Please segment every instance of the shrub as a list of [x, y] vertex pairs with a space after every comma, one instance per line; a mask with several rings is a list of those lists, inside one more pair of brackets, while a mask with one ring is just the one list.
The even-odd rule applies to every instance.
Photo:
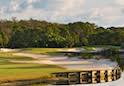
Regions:
[[124, 43], [121, 43], [121, 48], [124, 49]]
[[116, 48], [107, 48], [109, 49], [104, 49], [101, 53], [103, 54], [101, 55], [109, 56], [116, 55], [114, 54], [119, 54], [119, 50]]

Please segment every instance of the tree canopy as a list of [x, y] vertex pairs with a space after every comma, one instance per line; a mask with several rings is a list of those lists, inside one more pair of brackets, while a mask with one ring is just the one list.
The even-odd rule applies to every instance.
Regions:
[[120, 46], [120, 45], [124, 44], [124, 27], [108, 27], [110, 28], [99, 27], [93, 23], [85, 22], [77, 22], [66, 24], [62, 24], [46, 22], [47, 21], [40, 21], [31, 19], [29, 20], [22, 20], [18, 21], [14, 20], [14, 21], [5, 20], [1, 20], [0, 23], [0, 47], [17, 48], [37, 47], [60, 47], [78, 47], [88, 45], [116, 45]]

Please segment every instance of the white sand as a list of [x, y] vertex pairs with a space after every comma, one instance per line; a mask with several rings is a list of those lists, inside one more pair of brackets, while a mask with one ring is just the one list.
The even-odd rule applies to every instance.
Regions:
[[[103, 59], [99, 60], [91, 59], [88, 60], [84, 59], [79, 59], [71, 58], [64, 56], [56, 56], [58, 57], [54, 56], [44, 55], [37, 54], [21, 53], [15, 53], [12, 55], [15, 55], [29, 57], [36, 59], [36, 61], [28, 61], [29, 64], [29, 62], [33, 63], [46, 64], [48, 64], [57, 65], [65, 68], [69, 70], [94, 70], [98, 69], [100, 70], [105, 69], [103, 70], [107, 69], [111, 69], [116, 67], [117, 65], [117, 63], [115, 62], [113, 62], [107, 59]], [[26, 61], [21, 61], [24, 63], [26, 63]], [[18, 62], [21, 63], [19, 60]], [[14, 61], [16, 62], [18, 61]]]

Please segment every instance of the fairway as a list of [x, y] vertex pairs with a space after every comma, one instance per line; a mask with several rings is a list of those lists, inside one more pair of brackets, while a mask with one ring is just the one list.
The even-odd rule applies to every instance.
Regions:
[[[38, 83], [40, 84], [42, 80], [48, 81], [54, 78], [54, 77], [51, 76], [51, 74], [59, 72], [68, 72], [72, 71], [73, 72], [82, 71], [86, 71], [105, 70], [112, 69], [116, 67], [117, 66], [116, 62], [111, 62], [111, 60], [103, 59], [101, 57], [101, 60], [93, 59], [84, 59], [85, 56], [82, 56], [82, 58], [78, 58], [77, 56], [72, 58], [72, 57], [67, 56], [64, 54], [56, 53], [62, 51], [72, 52], [81, 50], [84, 51], [89, 51], [91, 50], [90, 47], [84, 47], [82, 48], [23, 48], [19, 50], [21, 51], [11, 52], [0, 52], [0, 85], [3, 84], [1, 85], [8, 83], [13, 85], [13, 84], [17, 83], [21, 83], [21, 85], [27, 83], [32, 82], [29, 84], [34, 84]], [[95, 47], [94, 49], [96, 49]]]
[[53, 65], [42, 64], [26, 63], [18, 63], [14, 62], [14, 63], [10, 61], [33, 61], [37, 60], [29, 57], [14, 56], [12, 53], [0, 53], [0, 83], [4, 83], [13, 81], [22, 80], [26, 80], [46, 78], [50, 77], [50, 73], [58, 71], [60, 71], [64, 70], [63, 68]]

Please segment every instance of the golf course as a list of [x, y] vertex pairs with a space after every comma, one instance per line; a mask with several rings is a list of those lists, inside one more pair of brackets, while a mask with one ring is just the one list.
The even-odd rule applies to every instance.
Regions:
[[[62, 71], [65, 70], [65, 69], [55, 65], [41, 64], [37, 63], [39, 62], [39, 59], [34, 58], [30, 57], [14, 55], [14, 54], [18, 53], [18, 51], [16, 52], [17, 51], [11, 52], [2, 52], [1, 50], [0, 55], [0, 84], [19, 81], [29, 80], [42, 79], [42, 78], [44, 79], [50, 77], [50, 73], [58, 71]], [[43, 49], [41, 49], [41, 53], [47, 53], [47, 50], [48, 50], [50, 49], [45, 49], [46, 51], [44, 51], [42, 52]], [[39, 53], [35, 51], [35, 50], [34, 48], [34, 53]], [[23, 52], [23, 51], [24, 50], [20, 51]]]
[[[66, 55], [62, 53], [58, 53], [56, 52], [65, 51], [73, 51], [71, 52], [78, 51], [79, 53], [79, 49], [85, 51], [95, 50], [95, 48], [88, 48], [84, 47], [86, 48], [32, 48], [14, 49], [1, 49], [0, 54], [0, 84], [3, 85], [27, 85], [27, 84], [32, 86], [34, 84], [40, 84], [40, 83], [49, 81], [52, 77], [51, 78], [51, 73], [57, 72], [74, 71], [86, 69], [91, 67], [92, 69], [93, 67], [91, 63], [95, 64], [94, 65], [94, 70], [95, 68], [98, 69], [104, 69], [104, 66], [101, 68], [101, 66], [99, 67], [99, 65], [104, 64], [107, 69], [110, 65], [116, 65], [117, 64], [113, 62], [112, 64], [110, 63], [112, 62], [105, 60], [105, 62], [102, 58], [102, 60], [98, 60], [94, 61], [95, 60], [78, 59], [80, 58], [73, 56], [75, 57], [69, 57]], [[84, 66], [82, 65], [86, 65], [91, 64], [91, 65], [82, 67]], [[95, 65], [96, 61], [98, 63]], [[109, 66], [106, 66], [107, 65]]]

